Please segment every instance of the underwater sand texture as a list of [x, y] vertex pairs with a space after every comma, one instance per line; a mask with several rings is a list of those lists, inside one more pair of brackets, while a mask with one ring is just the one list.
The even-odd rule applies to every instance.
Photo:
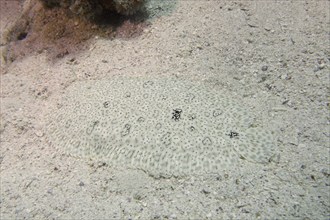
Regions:
[[49, 142], [54, 146], [68, 154], [79, 157], [99, 160], [114, 166], [141, 169], [153, 176], [174, 176], [222, 173], [225, 169], [232, 169], [238, 166], [243, 159], [250, 162], [267, 163], [272, 155], [275, 145], [273, 132], [268, 130], [261, 124], [254, 124], [254, 117], [252, 112], [248, 112], [237, 98], [228, 92], [219, 91], [204, 83], [188, 80], [182, 80], [174, 78], [157, 77], [114, 77], [108, 80], [97, 80], [76, 82], [69, 86], [63, 99], [62, 107], [50, 114], [47, 118], [46, 134]]

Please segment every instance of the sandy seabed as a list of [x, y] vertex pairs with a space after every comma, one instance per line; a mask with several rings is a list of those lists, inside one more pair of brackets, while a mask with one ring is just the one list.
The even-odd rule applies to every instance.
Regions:
[[[330, 12], [330, 2], [325, 0], [313, 1], [277, 1], [273, 0], [239, 1], [220, 0], [216, 1], [195, 1], [191, 0], [161, 1], [152, 0], [148, 5], [150, 23], [139, 36], [129, 39], [115, 38], [111, 39], [95, 38], [86, 49], [77, 54], [69, 54], [53, 63], [49, 61], [47, 52], [32, 53], [7, 65], [1, 57], [1, 121], [0, 176], [1, 180], [0, 201], [0, 219], [7, 219], [307, 219], [330, 219], [330, 177], [329, 78], [330, 50], [329, 46]], [[83, 160], [65, 155], [47, 144], [44, 129], [44, 117], [58, 102], [73, 81], [108, 78], [113, 75], [172, 75], [204, 81], [232, 92], [251, 103], [280, 129], [277, 141], [278, 156], [267, 165], [254, 164], [244, 167], [235, 172], [204, 176], [188, 176], [184, 178], [152, 178], [142, 171], [106, 166], [101, 162]], [[5, 1], [1, 2], [1, 36], [12, 21], [7, 12], [19, 12], [22, 6], [20, 1]], [[2, 57], [6, 46], [1, 38]]]

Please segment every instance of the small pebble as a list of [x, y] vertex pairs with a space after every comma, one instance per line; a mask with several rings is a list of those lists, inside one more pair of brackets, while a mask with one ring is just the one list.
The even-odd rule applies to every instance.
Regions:
[[261, 83], [267, 80], [267, 76], [261, 76], [258, 80], [258, 81], [256, 82]]
[[151, 32], [150, 29], [144, 29], [143, 32], [146, 33], [150, 33]]
[[268, 70], [268, 66], [264, 65], [266, 66], [262, 66], [261, 70], [263, 71], [267, 71]]
[[204, 189], [201, 191], [205, 194], [210, 194], [210, 191], [206, 189]]
[[41, 131], [39, 130], [35, 132], [35, 135], [39, 137], [41, 137], [45, 134]]
[[288, 75], [287, 77], [287, 74], [282, 74], [280, 77], [280, 79], [284, 80], [287, 79]]
[[173, 219], [177, 219], [177, 216], [175, 214], [171, 214], [170, 218]]
[[84, 186], [85, 184], [81, 181], [80, 180], [79, 186]]
[[263, 28], [267, 31], [271, 31], [272, 29], [269, 27], [265, 27]]
[[48, 194], [53, 195], [53, 190], [52, 189], [48, 189], [47, 192]]
[[330, 176], [330, 172], [329, 169], [325, 168], [323, 168], [322, 170], [321, 168], [321, 173], [326, 176], [329, 177]]
[[325, 63], [320, 63], [322, 64], [318, 64], [320, 65], [318, 66], [320, 70], [324, 68], [325, 67]]

